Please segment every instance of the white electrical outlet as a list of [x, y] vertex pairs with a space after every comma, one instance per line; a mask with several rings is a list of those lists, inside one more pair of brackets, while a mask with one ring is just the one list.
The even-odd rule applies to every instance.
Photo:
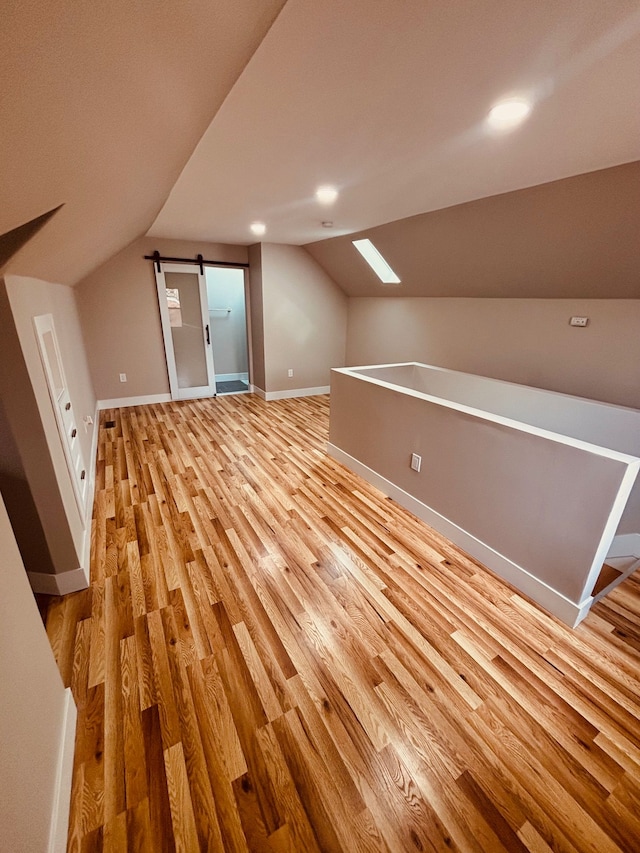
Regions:
[[584, 327], [588, 326], [589, 318], [587, 317], [574, 316], [570, 318], [570, 325], [576, 327]]
[[127, 377], [126, 373], [120, 373], [119, 376], [120, 382], [123, 383], [127, 382]]
[[294, 370], [290, 368], [289, 370], [288, 368], [288, 377], [290, 378], [294, 376]]
[[420, 472], [421, 466], [421, 462], [422, 460], [420, 455], [413, 453], [412, 452], [410, 464], [411, 469], [417, 472]]

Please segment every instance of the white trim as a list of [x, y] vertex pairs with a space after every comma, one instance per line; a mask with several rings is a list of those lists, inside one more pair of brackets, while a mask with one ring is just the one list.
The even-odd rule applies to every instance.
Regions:
[[301, 397], [312, 396], [327, 394], [330, 392], [330, 386], [323, 386], [297, 389], [278, 391], [266, 392], [265, 400], [269, 401]]
[[546, 610], [571, 627], [575, 627], [587, 614], [593, 601], [590, 596], [579, 603], [574, 602], [474, 536], [378, 473], [331, 443], [327, 443], [327, 453], [346, 466], [467, 552]]
[[85, 569], [83, 566], [64, 572], [55, 574], [51, 574], [35, 572], [27, 572], [30, 584], [34, 592], [50, 595], [66, 595], [70, 593], [85, 589], [89, 586], [89, 566]]
[[610, 548], [607, 554], [607, 558], [617, 558], [621, 557], [634, 556], [640, 559], [640, 533], [633, 533], [631, 534], [621, 534], [614, 537]]
[[[506, 427], [553, 441], [627, 464], [637, 462], [639, 457], [589, 442], [510, 418], [441, 397], [436, 396], [385, 380], [364, 374], [360, 371], [393, 367], [414, 366], [451, 373], [461, 373], [416, 362], [385, 365], [376, 365], [354, 368], [332, 368], [333, 372], [339, 373], [381, 387], [394, 391], [478, 418], [482, 420], [502, 425]], [[490, 379], [491, 382], [506, 385], [515, 385], [504, 381]], [[569, 398], [567, 395], [544, 391], [546, 393]], [[489, 377], [476, 377], [481, 380]], [[597, 403], [603, 406], [610, 405]], [[530, 389], [535, 391], [541, 389]]]
[[[92, 501], [88, 505], [82, 546], [81, 565], [72, 573], [68, 572], [64, 573], [64, 579], [61, 586], [65, 587], [65, 591], [60, 593], [61, 595], [87, 588], [90, 584], [91, 542], [91, 534], [92, 512], [94, 492], [94, 482], [87, 486]], [[82, 573], [82, 585], [76, 586], [75, 585], [81, 583], [81, 578], [79, 573]], [[75, 586], [73, 589], [66, 589], [67, 586]], [[70, 574], [74, 575], [69, 578], [65, 577]]]
[[87, 478], [85, 510], [85, 518], [83, 544], [80, 567], [85, 574], [86, 586], [90, 584], [91, 538], [93, 507], [95, 492], [95, 479], [97, 464], [97, 452], [99, 428], [99, 409], [97, 401], [92, 426], [93, 431], [90, 452], [90, 456], [87, 469]]
[[[156, 282], [167, 369], [172, 400], [198, 399], [215, 396], [215, 370], [210, 330], [210, 322], [205, 274], [199, 268], [187, 263], [171, 263], [161, 262], [159, 271], [155, 263], [153, 268]], [[201, 327], [203, 338], [203, 348], [207, 381], [207, 385], [181, 388], [178, 380], [176, 360], [170, 321], [169, 310], [167, 305], [165, 272], [197, 276], [200, 305]], [[208, 328], [208, 340], [204, 334]]]
[[[620, 484], [616, 497], [610, 511], [608, 519], [604, 529], [582, 592], [582, 599], [591, 593], [596, 583], [610, 550], [615, 537], [615, 533], [637, 477], [640, 466], [640, 461], [628, 466]], [[640, 550], [637, 555], [640, 556]]]
[[266, 401], [273, 401], [283, 399], [330, 394], [330, 386], [323, 386], [289, 390], [285, 391], [280, 391], [266, 392], [256, 385], [249, 384], [249, 392], [254, 394]]
[[[33, 316], [32, 321], [45, 379], [72, 488], [81, 520], [85, 523], [87, 491], [86, 465], [78, 433], [78, 425], [73, 407], [63, 362], [61, 358], [53, 314]], [[45, 335], [50, 335], [53, 352], [48, 349], [45, 343]], [[56, 384], [55, 369], [57, 369], [59, 382]]]
[[[557, 398], [563, 398], [569, 400], [579, 400], [583, 403], [596, 407], [601, 407], [632, 412], [638, 412], [634, 408], [550, 390], [485, 376], [447, 368], [422, 362], [409, 361], [401, 362], [352, 366], [331, 369], [337, 372], [348, 374], [364, 370], [371, 370], [385, 368], [413, 366], [426, 368], [435, 372], [465, 376], [471, 376], [475, 379], [484, 380], [493, 384], [521, 388], [525, 388], [530, 392], [543, 396], [551, 395]], [[396, 386], [404, 389], [408, 386]], [[420, 395], [424, 392], [414, 392]], [[444, 398], [435, 398], [439, 400]]]
[[96, 468], [97, 452], [99, 428], [99, 411], [100, 413], [99, 401], [96, 401], [95, 411], [93, 418], [93, 432], [90, 452], [91, 456], [91, 469], [90, 474], [92, 475], [93, 485], [95, 482], [95, 472]]
[[168, 393], [159, 394], [116, 398], [97, 401], [97, 409], [101, 411], [106, 409], [127, 407], [141, 405], [171, 402], [171, 395]]
[[239, 381], [248, 382], [248, 372], [241, 372], [239, 373], [216, 374], [215, 378], [216, 382]]
[[65, 853], [67, 846], [67, 840], [70, 810], [71, 789], [74, 758], [77, 711], [71, 689], [67, 688], [65, 692], [65, 703], [61, 731], [61, 735], [56, 772], [56, 776], [48, 846], [48, 853]]

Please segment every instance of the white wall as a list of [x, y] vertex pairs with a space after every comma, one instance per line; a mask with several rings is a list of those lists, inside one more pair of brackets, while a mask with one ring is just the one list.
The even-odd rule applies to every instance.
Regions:
[[[359, 297], [350, 299], [347, 342], [347, 364], [352, 366], [413, 360], [435, 365], [640, 409], [640, 300], [564, 299], [512, 299]], [[589, 316], [589, 325], [583, 329], [568, 326], [572, 315]]]
[[[14, 853], [44, 853], [47, 849], [54, 802], [60, 745], [63, 738], [67, 697], [19, 555], [4, 505], [0, 499], [0, 793], [0, 850]], [[68, 804], [70, 787], [62, 792], [65, 808]]]

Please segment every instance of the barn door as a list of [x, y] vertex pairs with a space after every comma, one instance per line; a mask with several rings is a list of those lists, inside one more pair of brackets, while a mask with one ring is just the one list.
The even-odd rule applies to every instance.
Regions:
[[171, 395], [174, 400], [216, 396], [214, 367], [205, 278], [196, 265], [162, 263], [159, 272], [154, 264]]

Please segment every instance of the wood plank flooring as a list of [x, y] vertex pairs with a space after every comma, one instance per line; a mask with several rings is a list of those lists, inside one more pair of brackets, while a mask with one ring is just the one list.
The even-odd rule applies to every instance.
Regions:
[[79, 709], [68, 850], [76, 851], [346, 851], [548, 851], [640, 851], [640, 581], [631, 576], [595, 609], [574, 632], [548, 616], [384, 496], [325, 455], [329, 397], [270, 402], [249, 395], [103, 411], [92, 538], [91, 589], [52, 602], [46, 627], [65, 683], [71, 686]]

